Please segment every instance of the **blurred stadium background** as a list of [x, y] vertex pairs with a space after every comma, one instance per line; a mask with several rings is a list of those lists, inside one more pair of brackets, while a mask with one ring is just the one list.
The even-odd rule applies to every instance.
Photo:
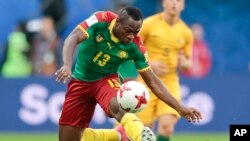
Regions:
[[[178, 123], [175, 136], [173, 141], [229, 141], [229, 124], [250, 124], [250, 114], [249, 110], [250, 106], [250, 38], [250, 1], [246, 0], [186, 0], [186, 8], [181, 17], [189, 24], [198, 23], [203, 25], [205, 32], [205, 39], [209, 45], [212, 56], [212, 67], [208, 74], [202, 78], [193, 78], [181, 77], [181, 83], [182, 95], [184, 104], [198, 107], [202, 111], [204, 119], [200, 124], [190, 124], [183, 120]], [[45, 73], [30, 74], [27, 76], [6, 77], [2, 72], [0, 79], [0, 141], [48, 141], [57, 140], [57, 122], [64, 97], [65, 88], [65, 84], [57, 84], [54, 79], [53, 74]], [[6, 59], [7, 53], [7, 42], [10, 38], [10, 34], [14, 32], [17, 25], [21, 22], [25, 22], [32, 38], [34, 31], [38, 31], [42, 23], [38, 21], [47, 13], [56, 14], [55, 10], [58, 8], [59, 14], [55, 16], [56, 21], [56, 30], [60, 38], [54, 57], [60, 58], [60, 54], [62, 47], [62, 42], [72, 29], [80, 22], [89, 16], [92, 12], [109, 9], [114, 10], [118, 3], [127, 3], [140, 7], [146, 17], [161, 10], [161, 0], [91, 0], [33, 0], [29, 1], [21, 0], [9, 0], [7, 1], [0, 1], [0, 63], [2, 67]], [[98, 106], [93, 120], [91, 126], [95, 128], [111, 128], [113, 120], [107, 118]], [[56, 66], [60, 66], [61, 62], [59, 58]], [[53, 8], [53, 3], [56, 3]]]

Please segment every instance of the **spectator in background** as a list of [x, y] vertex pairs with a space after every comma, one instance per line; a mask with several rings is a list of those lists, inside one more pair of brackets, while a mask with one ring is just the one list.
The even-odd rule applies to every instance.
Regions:
[[27, 40], [25, 24], [21, 22], [17, 25], [17, 26], [16, 30], [10, 34], [7, 40], [7, 48], [5, 62], [3, 63], [2, 70], [1, 74], [2, 72], [3, 77], [10, 78], [14, 78], [27, 77], [31, 75], [32, 68], [30, 63], [29, 60], [28, 54], [30, 49], [30, 46]]
[[0, 44], [0, 72], [1, 72], [3, 65], [4, 62], [6, 58], [6, 53], [7, 49], [6, 45], [4, 45]]
[[41, 8], [44, 16], [48, 16], [52, 18], [54, 21], [56, 30], [58, 34], [62, 33], [63, 30], [66, 22], [66, 13], [65, 0], [41, 0]]
[[57, 50], [59, 46], [60, 40], [55, 28], [53, 19], [50, 17], [44, 17], [41, 22], [42, 24], [41, 29], [38, 33], [34, 39], [33, 43], [32, 52], [32, 58], [33, 70], [33, 74], [36, 75], [51, 76], [53, 75], [57, 68], [58, 63], [57, 58]]
[[192, 58], [192, 65], [189, 69], [182, 71], [184, 76], [195, 78], [203, 78], [207, 76], [211, 68], [211, 65], [212, 61], [210, 49], [209, 49], [208, 45], [204, 39], [204, 30], [202, 25], [198, 23], [194, 23], [196, 24], [191, 25], [191, 29], [193, 33], [194, 37], [193, 51]]

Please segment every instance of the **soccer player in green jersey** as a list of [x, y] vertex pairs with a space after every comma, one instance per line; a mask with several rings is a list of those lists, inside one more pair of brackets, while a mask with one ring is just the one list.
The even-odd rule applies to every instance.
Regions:
[[[146, 50], [138, 34], [143, 22], [143, 18], [140, 10], [134, 7], [127, 7], [120, 11], [118, 15], [109, 11], [97, 12], [81, 23], [71, 32], [65, 41], [63, 49], [63, 65], [56, 73], [58, 82], [65, 82], [70, 79], [65, 97], [59, 122], [59, 141], [72, 141], [113, 140], [127, 140], [122, 134], [113, 129], [100, 130], [95, 130], [88, 127], [94, 112], [97, 103], [101, 106], [107, 115], [116, 119], [124, 128], [127, 134], [128, 138], [134, 141], [141, 141], [143, 136], [147, 136], [150, 140], [154, 141], [155, 137], [150, 129], [145, 127], [141, 121], [133, 114], [124, 112], [119, 106], [116, 97], [117, 92], [120, 86], [118, 80], [118, 76], [117, 72], [120, 64], [127, 60], [133, 60], [137, 69], [149, 87], [160, 99], [171, 106], [179, 112], [181, 116], [192, 122], [200, 121], [201, 117], [201, 113], [193, 108], [187, 108], [182, 106], [171, 96], [166, 88], [150, 68], [147, 62]], [[72, 73], [72, 58], [75, 48], [80, 43], [77, 60]]]

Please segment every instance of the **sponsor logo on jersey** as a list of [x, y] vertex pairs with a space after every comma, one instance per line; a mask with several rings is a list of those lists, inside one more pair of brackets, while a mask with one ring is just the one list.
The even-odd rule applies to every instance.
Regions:
[[100, 34], [95, 37], [96, 42], [100, 42], [104, 39], [102, 35], [101, 36]]
[[119, 51], [118, 54], [119, 57], [122, 58], [127, 58], [128, 56], [127, 52], [123, 51]]
[[112, 47], [110, 43], [108, 41], [107, 44], [110, 50], [112, 49]]
[[153, 39], [154, 38], [158, 38], [159, 36], [156, 34], [152, 34]]

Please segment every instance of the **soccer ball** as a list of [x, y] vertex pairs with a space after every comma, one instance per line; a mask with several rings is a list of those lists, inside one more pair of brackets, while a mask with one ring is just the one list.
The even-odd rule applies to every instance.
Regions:
[[118, 92], [117, 93], [117, 100], [121, 108], [127, 112], [132, 113], [136, 113], [142, 111], [146, 106], [149, 100], [149, 94], [148, 90], [145, 86], [145, 85], [140, 82], [134, 81], [128, 81], [121, 85], [121, 86]]

